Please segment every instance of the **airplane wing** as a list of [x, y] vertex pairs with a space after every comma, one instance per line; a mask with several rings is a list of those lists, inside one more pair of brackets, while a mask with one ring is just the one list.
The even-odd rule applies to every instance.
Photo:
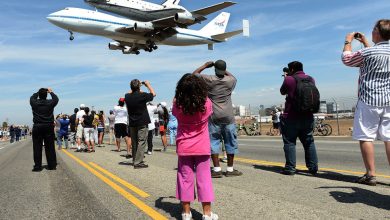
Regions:
[[159, 41], [161, 41], [172, 36], [178, 32], [173, 28], [171, 27], [159, 28], [155, 28], [155, 29], [151, 31], [143, 32], [135, 31], [133, 26], [124, 26], [126, 27], [121, 27], [116, 29], [115, 31], [120, 33], [136, 35], [141, 36], [148, 36], [151, 38], [155, 38]]
[[233, 2], [229, 1], [230, 2], [224, 2], [220, 3], [210, 6], [200, 9], [190, 12], [193, 14], [204, 16], [206, 16], [212, 13], [219, 11], [223, 9], [231, 6], [237, 3]]
[[193, 11], [191, 13], [195, 18], [195, 22], [188, 24], [182, 24], [175, 22], [174, 17], [175, 16], [171, 16], [164, 18], [159, 19], [152, 21], [153, 24], [157, 26], [179, 27], [186, 28], [191, 25], [192, 25], [208, 19], [205, 16], [236, 4], [237, 3], [233, 2], [229, 1], [230, 2], [224, 2], [220, 3], [207, 7]]

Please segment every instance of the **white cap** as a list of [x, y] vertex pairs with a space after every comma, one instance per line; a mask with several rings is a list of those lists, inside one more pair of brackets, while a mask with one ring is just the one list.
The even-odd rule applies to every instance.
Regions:
[[160, 102], [160, 104], [162, 107], [166, 107], [167, 103], [165, 102]]
[[85, 108], [85, 104], [80, 104], [80, 108]]

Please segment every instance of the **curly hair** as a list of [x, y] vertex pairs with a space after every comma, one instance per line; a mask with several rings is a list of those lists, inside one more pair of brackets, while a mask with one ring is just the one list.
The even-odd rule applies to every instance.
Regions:
[[175, 93], [176, 105], [177, 108], [181, 109], [184, 114], [188, 114], [192, 115], [197, 112], [204, 112], [205, 108], [204, 106], [206, 101], [208, 92], [207, 90], [207, 86], [203, 79], [193, 74], [187, 73], [178, 81]]

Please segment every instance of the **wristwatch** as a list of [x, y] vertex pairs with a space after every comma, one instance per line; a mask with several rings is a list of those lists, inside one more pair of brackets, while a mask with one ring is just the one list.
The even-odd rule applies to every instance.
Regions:
[[344, 45], [352, 44], [351, 43], [351, 42], [346, 40], [344, 43]]

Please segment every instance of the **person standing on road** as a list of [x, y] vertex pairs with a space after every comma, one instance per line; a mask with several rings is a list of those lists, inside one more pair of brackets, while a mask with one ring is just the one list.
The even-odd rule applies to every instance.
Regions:
[[162, 142], [163, 147], [163, 151], [166, 151], [167, 147], [167, 139], [166, 134], [167, 130], [167, 126], [169, 119], [169, 115], [168, 111], [166, 107], [166, 102], [162, 102], [160, 103], [159, 103], [157, 107], [158, 107], [157, 111], [159, 120], [159, 130]]
[[133, 162], [134, 169], [145, 168], [149, 166], [143, 162], [144, 154], [147, 141], [148, 129], [148, 124], [151, 123], [148, 112], [146, 104], [151, 101], [153, 101], [153, 99], [156, 95], [149, 81], [143, 81], [142, 84], [146, 86], [150, 93], [142, 92], [140, 88], [141, 87], [141, 83], [138, 79], [134, 79], [130, 82], [131, 92], [125, 95], [125, 100], [128, 113], [129, 121], [129, 127], [132, 144], [132, 148]]
[[153, 118], [154, 120], [154, 114], [156, 113], [157, 109], [157, 107], [150, 102], [147, 104], [147, 108], [150, 120], [151, 121], [148, 125], [148, 139], [147, 143], [148, 147], [147, 154], [150, 155], [152, 154], [153, 150], [153, 138], [154, 134], [155, 124]]
[[176, 139], [177, 133], [177, 125], [178, 123], [176, 118], [172, 113], [170, 109], [169, 115], [169, 119], [167, 127], [168, 127], [169, 134], [170, 138], [169, 145], [171, 146], [175, 146]]
[[[237, 134], [234, 116], [231, 96], [236, 84], [237, 80], [231, 73], [226, 70], [226, 62], [222, 60], [219, 60], [214, 63], [210, 61], [206, 63], [194, 71], [193, 74], [199, 75], [206, 82], [208, 89], [208, 96], [213, 104], [213, 113], [209, 119], [209, 127], [211, 146], [211, 155], [214, 167], [211, 174], [213, 178], [222, 178], [222, 170], [219, 162], [220, 144], [222, 138], [225, 145], [228, 159], [226, 173], [226, 177], [239, 176], [243, 173], [233, 168], [234, 157], [238, 152]], [[208, 75], [200, 74], [204, 69], [215, 66], [215, 75]]]
[[77, 127], [76, 136], [77, 148], [76, 152], [82, 152], [81, 146], [82, 142], [84, 129], [83, 128], [83, 117], [85, 114], [85, 110], [84, 112], [85, 106], [84, 104], [80, 104], [80, 111], [77, 112], [76, 117], [76, 123]]
[[313, 136], [314, 117], [312, 112], [302, 112], [298, 110], [296, 103], [298, 103], [297, 98], [297, 87], [298, 89], [297, 79], [308, 79], [314, 86], [315, 82], [313, 78], [305, 74], [302, 62], [294, 61], [288, 64], [289, 73], [285, 75], [283, 83], [280, 89], [281, 95], [286, 95], [285, 109], [280, 121], [282, 136], [284, 144], [284, 150], [286, 162], [285, 166], [282, 170], [282, 174], [289, 175], [294, 175], [296, 171], [296, 140], [299, 139], [304, 147], [306, 166], [312, 175], [316, 175], [318, 170], [318, 161], [316, 149]]
[[80, 109], [76, 108], [74, 110], [74, 114], [72, 114], [69, 118], [70, 128], [69, 137], [69, 141], [71, 145], [71, 148], [75, 148], [74, 147], [76, 143], [76, 115], [79, 110]]
[[115, 134], [114, 130], [115, 124], [115, 116], [114, 111], [110, 110], [110, 115], [108, 116], [109, 124], [109, 145], [112, 145], [113, 142], [115, 142]]
[[131, 145], [131, 139], [129, 138], [128, 129], [127, 124], [128, 126], [128, 113], [126, 107], [124, 107], [125, 101], [123, 97], [119, 99], [118, 104], [118, 105], [114, 107], [115, 122], [114, 122], [116, 142], [117, 150], [119, 152], [121, 152], [121, 148], [120, 146], [121, 142], [121, 138], [124, 138], [127, 148], [127, 153], [126, 158], [130, 159], [131, 153], [130, 155]]
[[203, 220], [217, 220], [219, 216], [211, 212], [211, 202], [215, 201], [211, 177], [210, 164], [210, 159], [211, 149], [210, 138], [208, 128], [208, 120], [212, 112], [212, 103], [208, 97], [207, 86], [201, 78], [191, 74], [186, 74], [178, 81], [173, 102], [172, 114], [177, 117], [178, 121], [177, 139], [176, 139], [178, 159], [177, 184], [176, 191], [176, 198], [181, 201], [183, 210], [182, 215], [182, 220], [189, 220], [193, 218], [190, 209], [190, 203], [195, 200], [195, 189], [194, 172], [196, 176], [196, 183], [198, 199], [202, 204], [203, 208]]
[[63, 114], [59, 120], [60, 127], [58, 132], [57, 135], [58, 135], [57, 137], [58, 149], [61, 150], [62, 148], [62, 139], [64, 140], [65, 144], [65, 148], [68, 149], [68, 130], [70, 122], [70, 121], [67, 115], [65, 114]]
[[88, 153], [95, 152], [95, 131], [93, 123], [94, 119], [94, 114], [90, 114], [89, 109], [88, 107], [85, 107], [84, 112], [85, 110], [85, 114], [83, 117], [84, 136], [87, 146], [87, 151]]
[[[53, 92], [51, 88], [41, 88], [38, 92], [33, 94], [30, 99], [30, 104], [32, 108], [33, 118], [33, 131], [32, 133], [33, 145], [34, 163], [33, 172], [38, 172], [42, 170], [42, 153], [43, 141], [45, 144], [45, 152], [48, 166], [47, 170], [55, 170], [57, 165], [54, 141], [55, 141], [54, 126], [54, 116], [53, 114], [55, 106], [58, 104], [59, 100], [57, 96]], [[48, 92], [52, 98], [51, 100], [47, 100], [47, 96]]]
[[[390, 163], [390, 70], [390, 20], [386, 19], [382, 19], [377, 21], [372, 31], [372, 41], [376, 44], [371, 47], [365, 35], [359, 32], [354, 32], [347, 34], [342, 56], [342, 60], [345, 65], [352, 67], [360, 67], [358, 94], [358, 101], [354, 117], [353, 134], [353, 139], [359, 140], [361, 152], [366, 170], [366, 172], [362, 177], [358, 178], [356, 182], [368, 185], [376, 185], [375, 169], [374, 146], [373, 141], [377, 139], [384, 141], [389, 165]], [[364, 45], [363, 49], [353, 52], [351, 43], [355, 39]]]

